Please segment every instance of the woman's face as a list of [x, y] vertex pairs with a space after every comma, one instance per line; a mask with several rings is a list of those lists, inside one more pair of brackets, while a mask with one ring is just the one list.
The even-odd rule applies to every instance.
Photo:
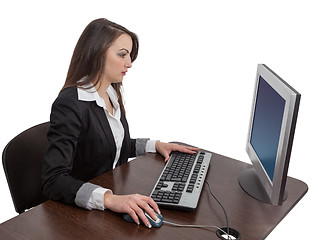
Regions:
[[130, 54], [132, 50], [132, 41], [131, 37], [127, 34], [122, 34], [116, 39], [106, 52], [104, 69], [103, 80], [110, 84], [115, 83], [122, 82], [125, 75], [128, 70], [132, 65]]

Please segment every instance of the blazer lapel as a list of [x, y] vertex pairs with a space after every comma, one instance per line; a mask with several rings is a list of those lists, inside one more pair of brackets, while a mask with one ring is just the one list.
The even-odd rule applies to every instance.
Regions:
[[91, 107], [93, 111], [96, 115], [101, 126], [103, 130], [109, 145], [111, 150], [111, 155], [113, 163], [115, 158], [116, 152], [116, 146], [112, 131], [103, 108], [96, 105], [95, 101], [94, 103], [91, 104]]

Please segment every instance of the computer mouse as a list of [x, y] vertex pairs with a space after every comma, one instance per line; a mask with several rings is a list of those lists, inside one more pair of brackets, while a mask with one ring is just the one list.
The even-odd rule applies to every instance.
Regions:
[[[163, 217], [161, 214], [157, 213], [154, 211], [156, 214], [158, 218], [157, 221], [154, 221], [151, 216], [150, 216], [144, 211], [143, 211], [145, 215], [149, 221], [152, 227], [157, 227], [157, 228], [162, 226], [164, 218]], [[125, 213], [122, 216], [124, 220], [131, 223], [135, 223], [135, 222], [131, 216], [129, 214]], [[143, 221], [139, 218], [140, 224], [141, 222], [144, 226], [145, 225]]]

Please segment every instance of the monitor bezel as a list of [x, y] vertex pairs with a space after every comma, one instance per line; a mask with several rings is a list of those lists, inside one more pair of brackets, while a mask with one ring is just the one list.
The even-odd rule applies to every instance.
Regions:
[[[252, 106], [247, 140], [246, 145], [246, 151], [255, 169], [259, 179], [272, 204], [277, 205], [281, 205], [284, 197], [286, 181], [291, 151], [295, 128], [298, 112], [300, 99], [301, 95], [274, 72], [264, 64], [258, 64]], [[284, 111], [276, 159], [273, 181], [271, 181], [263, 166], [250, 142], [252, 130], [255, 108], [260, 75], [285, 101], [286, 101]]]

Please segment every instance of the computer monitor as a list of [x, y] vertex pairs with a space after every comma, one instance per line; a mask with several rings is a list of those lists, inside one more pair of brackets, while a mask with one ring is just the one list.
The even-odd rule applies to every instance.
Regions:
[[259, 64], [257, 68], [257, 73], [250, 121], [247, 141], [246, 144], [246, 150], [253, 165], [253, 167], [242, 172], [239, 178], [239, 184], [249, 195], [261, 201], [275, 205], [281, 205], [287, 196], [285, 189], [287, 175], [294, 135], [301, 95], [289, 85], [274, 72], [264, 64]]

